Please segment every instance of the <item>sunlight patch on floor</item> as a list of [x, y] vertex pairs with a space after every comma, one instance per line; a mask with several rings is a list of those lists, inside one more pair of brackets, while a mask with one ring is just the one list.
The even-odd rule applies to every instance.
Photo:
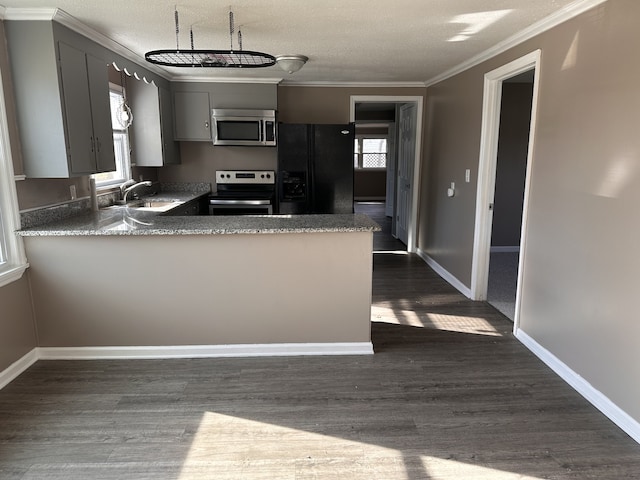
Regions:
[[502, 336], [502, 333], [497, 330], [490, 322], [483, 318], [478, 317], [451, 315], [431, 313], [423, 313], [422, 316], [415, 311], [374, 305], [371, 311], [371, 318], [373, 322], [389, 323], [417, 327], [435, 328], [439, 330], [470, 334], [490, 336]]
[[540, 477], [536, 477], [510, 472], [469, 464], [463, 462], [451, 460], [428, 456], [421, 456], [422, 461], [429, 480], [441, 480], [462, 479], [485, 480], [540, 480]]
[[430, 321], [437, 329], [456, 332], [490, 336], [502, 336], [502, 334], [485, 319], [478, 317], [458, 316], [439, 314], [426, 314]]
[[419, 478], [434, 480], [473, 479], [537, 480], [537, 478], [455, 460], [420, 454], [419, 450], [428, 451], [428, 445], [416, 445], [410, 453], [383, 446], [388, 440], [383, 434], [378, 438], [371, 437], [370, 428], [365, 428], [362, 433], [368, 438], [361, 440], [357, 425], [327, 424], [305, 423], [304, 415], [300, 415], [301, 428], [284, 427], [279, 425], [210, 412], [205, 412], [195, 434], [189, 451], [177, 480], [201, 480], [214, 478], [218, 480], [262, 480], [273, 479], [284, 480], [334, 478], [348, 478], [352, 480], [379, 478], [398, 480], [412, 480]]
[[[272, 479], [284, 480], [302, 478], [326, 478], [337, 471], [344, 471], [346, 478], [361, 478], [360, 474], [366, 472], [365, 455], [394, 458], [400, 456], [396, 450], [364, 443], [357, 439], [358, 434], [351, 426], [333, 425], [326, 426], [310, 423], [305, 426], [309, 431], [210, 412], [205, 412], [193, 440], [178, 480], [211, 479], [222, 480], [231, 479], [235, 480]], [[344, 429], [344, 438], [325, 435], [319, 431], [326, 429]], [[395, 462], [398, 470], [393, 472], [393, 478], [406, 479], [403, 462]]]

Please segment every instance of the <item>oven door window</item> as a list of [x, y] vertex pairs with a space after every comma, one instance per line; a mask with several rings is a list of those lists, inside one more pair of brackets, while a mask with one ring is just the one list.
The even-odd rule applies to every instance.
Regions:
[[221, 120], [217, 122], [217, 136], [219, 140], [228, 141], [260, 141], [261, 139], [260, 121], [229, 121]]

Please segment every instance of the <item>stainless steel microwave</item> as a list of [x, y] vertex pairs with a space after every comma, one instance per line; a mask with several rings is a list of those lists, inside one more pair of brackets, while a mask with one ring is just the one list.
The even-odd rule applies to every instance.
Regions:
[[232, 146], [276, 146], [276, 125], [275, 110], [224, 109], [212, 109], [213, 145]]

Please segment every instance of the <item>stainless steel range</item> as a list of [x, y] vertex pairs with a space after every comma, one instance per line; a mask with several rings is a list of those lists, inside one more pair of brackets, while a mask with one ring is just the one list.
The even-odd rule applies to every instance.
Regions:
[[216, 172], [216, 182], [217, 192], [210, 194], [209, 199], [209, 215], [238, 215], [261, 214], [272, 214], [275, 197], [275, 172], [268, 170], [222, 170]]

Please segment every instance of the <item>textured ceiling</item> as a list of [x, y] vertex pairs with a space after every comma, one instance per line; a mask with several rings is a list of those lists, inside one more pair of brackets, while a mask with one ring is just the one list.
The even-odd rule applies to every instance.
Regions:
[[231, 6], [234, 13], [236, 26], [242, 28], [244, 49], [261, 51], [273, 54], [304, 54], [310, 59], [302, 70], [290, 76], [276, 66], [260, 69], [186, 69], [166, 68], [170, 76], [201, 76], [207, 78], [285, 79], [292, 82], [363, 83], [402, 83], [425, 82], [492, 47], [500, 42], [576, 1], [572, 0], [244, 0], [224, 1], [200, 0], [0, 0], [7, 9], [7, 19], [14, 8], [59, 8], [90, 28], [108, 37], [141, 57], [149, 50], [175, 48], [174, 7], [178, 8], [181, 30], [180, 47], [189, 49], [189, 27], [193, 27], [196, 49], [229, 49], [228, 13]]

